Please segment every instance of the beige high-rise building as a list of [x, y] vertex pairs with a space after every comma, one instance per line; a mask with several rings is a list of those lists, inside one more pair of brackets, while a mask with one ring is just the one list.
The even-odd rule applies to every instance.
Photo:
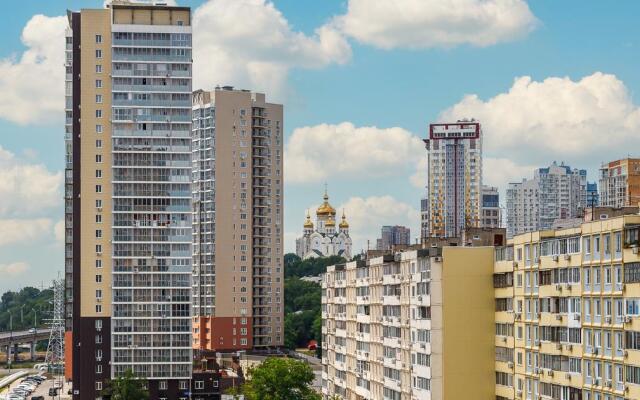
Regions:
[[283, 301], [283, 105], [266, 102], [264, 94], [223, 87], [210, 91], [197, 90], [193, 97], [192, 166], [193, 222], [193, 348], [202, 351], [217, 351], [247, 349], [265, 350], [283, 345]]
[[68, 377], [73, 379], [73, 399], [100, 399], [107, 381], [129, 370], [148, 381], [151, 398], [185, 398], [192, 372], [191, 323], [191, 195], [190, 191], [191, 93], [191, 15], [190, 8], [114, 1], [104, 9], [85, 9], [68, 13], [69, 25], [66, 36], [66, 198], [65, 202], [67, 311], [69, 319], [67, 337]]

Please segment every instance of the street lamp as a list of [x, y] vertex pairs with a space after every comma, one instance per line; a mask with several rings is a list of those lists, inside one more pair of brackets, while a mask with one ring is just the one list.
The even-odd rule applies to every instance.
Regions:
[[9, 320], [10, 328], [10, 336], [9, 347], [7, 353], [8, 356], [7, 361], [9, 373], [11, 373], [11, 365], [12, 359], [11, 361], [12, 354], [12, 350], [11, 348], [13, 344], [12, 341], [13, 334], [12, 315], [12, 311], [8, 310], [8, 312], [10, 316], [10, 322]]
[[23, 310], [26, 305], [27, 304], [23, 304], [20, 309], [21, 321], [21, 325], [23, 328], [24, 321], [23, 314]]

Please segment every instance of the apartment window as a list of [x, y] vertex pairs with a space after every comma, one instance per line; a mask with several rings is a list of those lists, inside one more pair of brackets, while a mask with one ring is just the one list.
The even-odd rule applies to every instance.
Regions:
[[98, 268], [102, 268], [102, 260], [96, 260], [95, 263], [95, 267]]
[[241, 338], [240, 341], [240, 345], [246, 346], [247, 344], [248, 343], [246, 338]]
[[100, 185], [96, 185], [95, 188], [96, 193], [102, 193], [102, 186]]
[[102, 118], [102, 111], [101, 109], [97, 109], [95, 112], [96, 119], [97, 118]]
[[102, 51], [101, 49], [97, 49], [96, 48], [95, 53], [96, 58], [101, 59], [102, 57]]
[[95, 233], [96, 238], [101, 238], [102, 236], [102, 230], [96, 230]]
[[102, 36], [101, 34], [97, 34], [95, 35], [96, 43], [102, 43]]
[[180, 382], [179, 380], [179, 389], [182, 390], [187, 390], [188, 388], [188, 381], [181, 380]]
[[167, 381], [163, 380], [161, 381], [159, 381], [158, 384], [159, 390], [167, 390], [168, 384], [167, 386]]
[[95, 97], [96, 104], [97, 103], [103, 103], [103, 96], [101, 94], [97, 94]]
[[102, 275], [96, 275], [95, 278], [96, 283], [102, 283]]
[[98, 391], [102, 391], [103, 388], [102, 383], [101, 381], [96, 381], [95, 384], [95, 390]]
[[103, 126], [99, 124], [97, 125], [96, 126], [96, 133], [102, 133], [103, 131]]
[[102, 223], [102, 215], [97, 214], [95, 220], [96, 218], [96, 223]]
[[102, 206], [102, 200], [98, 200], [100, 199], [96, 200], [96, 206], [97, 208], [101, 208]]
[[96, 246], [96, 251], [97, 253], [101, 253], [102, 251], [102, 245], [98, 244]]
[[96, 299], [102, 299], [102, 291], [101, 289], [97, 289], [95, 292]]
[[102, 311], [102, 306], [99, 304], [98, 303], [95, 307], [96, 313], [101, 313]]
[[95, 82], [96, 89], [97, 88], [102, 88], [102, 81], [101, 79], [97, 79]]
[[96, 163], [102, 163], [102, 155], [98, 154], [95, 157]]
[[96, 140], [96, 148], [102, 148], [102, 140]]
[[204, 389], [204, 381], [195, 381], [194, 384], [194, 389], [200, 390]]
[[102, 66], [101, 64], [97, 64], [95, 67], [96, 73], [102, 73]]

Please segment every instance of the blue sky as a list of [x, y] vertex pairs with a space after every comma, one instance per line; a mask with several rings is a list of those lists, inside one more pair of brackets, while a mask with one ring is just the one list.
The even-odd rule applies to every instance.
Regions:
[[[357, 247], [364, 247], [367, 239], [374, 241], [382, 224], [405, 224], [415, 229], [424, 172], [422, 138], [430, 121], [471, 116], [480, 119], [484, 129], [485, 183], [499, 186], [532, 174], [532, 168], [565, 159], [571, 166], [589, 169], [589, 180], [595, 180], [600, 162], [639, 152], [640, 112], [637, 105], [640, 26], [634, 21], [640, 10], [638, 1], [565, 1], [539, 0], [532, 2], [490, 0], [506, 14], [508, 21], [487, 13], [476, 0], [465, 0], [466, 8], [453, 10], [452, 0], [395, 1], [396, 11], [377, 6], [385, 2], [369, 0], [364, 8], [360, 0], [288, 1], [238, 0], [179, 1], [196, 9], [194, 45], [202, 47], [194, 68], [195, 86], [209, 88], [218, 83], [267, 92], [267, 97], [285, 103], [285, 131], [291, 142], [286, 144], [285, 238], [288, 250], [293, 249], [306, 209], [318, 204], [326, 181], [333, 206], [346, 209]], [[60, 20], [32, 20], [34, 15], [61, 16], [70, 9], [101, 7], [102, 1], [31, 1], [2, 6], [5, 18], [0, 28], [0, 90], [7, 95], [0, 102], [0, 237], [0, 291], [49, 280], [64, 268], [60, 226], [63, 217], [61, 175], [64, 160], [63, 113], [52, 100], [61, 97], [55, 54], [61, 53]], [[29, 86], [20, 79], [31, 71], [52, 72]], [[27, 49], [35, 50], [38, 65], [33, 68], [20, 60]], [[412, 7], [408, 21], [399, 20], [394, 12], [405, 7]], [[238, 64], [228, 70], [223, 63], [224, 57], [234, 57]], [[26, 100], [30, 110], [17, 105]]]

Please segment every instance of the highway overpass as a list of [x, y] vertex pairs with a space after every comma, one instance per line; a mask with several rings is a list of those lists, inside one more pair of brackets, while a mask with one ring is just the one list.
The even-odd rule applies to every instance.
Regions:
[[14, 361], [17, 360], [18, 348], [21, 344], [26, 344], [30, 345], [31, 351], [31, 358], [33, 361], [35, 354], [35, 346], [38, 341], [49, 339], [51, 330], [47, 328], [39, 328], [35, 330], [4, 332], [0, 332], [0, 350], [6, 351], [7, 357], [7, 361], [12, 355]]

